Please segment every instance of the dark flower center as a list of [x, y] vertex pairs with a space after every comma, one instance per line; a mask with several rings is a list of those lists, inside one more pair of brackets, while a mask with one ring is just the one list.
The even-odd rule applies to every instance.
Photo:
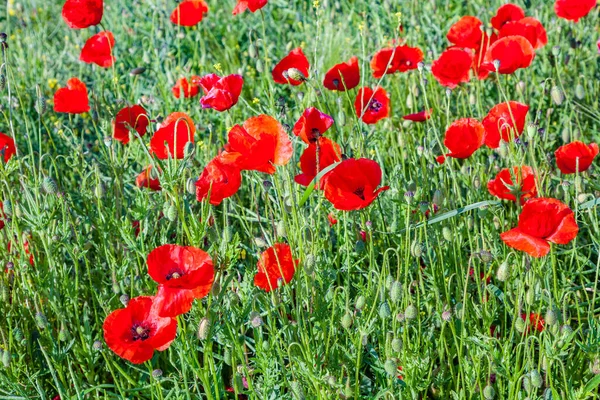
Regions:
[[375, 112], [379, 112], [383, 105], [382, 104], [382, 103], [375, 99], [374, 99], [370, 101], [369, 106], [369, 110]]
[[353, 193], [363, 200], [365, 200], [364, 191], [365, 189], [362, 187], [358, 187], [360, 188], [355, 189]]
[[337, 79], [333, 79], [333, 85], [336, 87], [338, 87], [340, 83], [341, 82]]
[[150, 335], [150, 329], [140, 324], [134, 324], [131, 329], [132, 337], [133, 341], [135, 341], [139, 340], [143, 341], [148, 339]]
[[312, 142], [315, 142], [319, 138], [321, 134], [318, 128], [313, 128], [311, 132], [311, 136], [309, 140]]
[[166, 276], [166, 280], [168, 281], [172, 279], [177, 279], [181, 278], [184, 274], [184, 272], [178, 269], [173, 269], [175, 270], [171, 270]]

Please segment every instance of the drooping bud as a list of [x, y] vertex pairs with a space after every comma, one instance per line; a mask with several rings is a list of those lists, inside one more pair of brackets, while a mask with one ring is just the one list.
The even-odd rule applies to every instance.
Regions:
[[198, 339], [202, 340], [206, 340], [208, 337], [210, 330], [210, 321], [207, 317], [203, 317], [200, 322], [198, 327], [198, 331], [197, 333]]

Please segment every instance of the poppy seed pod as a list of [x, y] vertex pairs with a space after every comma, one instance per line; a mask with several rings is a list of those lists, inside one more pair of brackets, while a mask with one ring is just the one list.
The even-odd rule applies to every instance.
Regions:
[[365, 307], [366, 303], [366, 298], [362, 295], [358, 297], [356, 301], [355, 306], [357, 310], [361, 310]]
[[390, 307], [388, 303], [384, 301], [380, 306], [379, 309], [379, 314], [380, 318], [385, 320], [391, 316], [391, 311]]
[[98, 351], [102, 350], [102, 342], [97, 340], [95, 341], [94, 341], [92, 346], [93, 350]]
[[483, 395], [485, 400], [493, 400], [495, 397], [496, 392], [495, 391], [494, 387], [490, 385], [488, 385], [484, 388], [483, 393]]
[[341, 320], [341, 324], [345, 329], [349, 329], [351, 326], [353, 322], [353, 318], [351, 313], [350, 312], [346, 312], [342, 318]]
[[579, 84], [576, 85], [575, 90], [575, 95], [579, 100], [583, 100], [585, 98], [586, 92], [585, 94], [585, 89], [583, 85], [579, 83]]
[[411, 304], [405, 309], [405, 313], [406, 319], [411, 320], [415, 319], [417, 316], [418, 312], [417, 307]]
[[4, 350], [2, 353], [2, 361], [3, 365], [5, 368], [9, 368], [10, 364], [12, 358], [11, 353], [9, 350]]
[[538, 388], [542, 387], [543, 381], [541, 374], [535, 369], [530, 372], [530, 380], [533, 387]]
[[41, 186], [44, 192], [48, 194], [52, 194], [56, 193], [58, 189], [57, 186], [56, 182], [50, 177], [44, 177], [42, 181], [42, 182]]

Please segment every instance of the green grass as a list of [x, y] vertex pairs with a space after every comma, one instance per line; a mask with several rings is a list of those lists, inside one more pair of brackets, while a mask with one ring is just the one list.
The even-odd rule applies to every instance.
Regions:
[[[103, 26], [116, 35], [115, 68], [104, 69], [78, 62], [80, 47], [100, 27], [71, 31], [60, 18], [61, 1], [23, 0], [0, 5], [0, 29], [9, 35], [4, 72], [8, 84], [0, 96], [0, 131], [7, 133], [14, 127], [20, 154], [7, 164], [0, 163], [0, 201], [12, 203], [11, 219], [0, 233], [0, 268], [15, 265], [0, 275], [0, 343], [3, 364], [0, 368], [0, 399], [41, 398], [234, 399], [227, 386], [254, 399], [410, 399], [415, 398], [480, 399], [489, 384], [501, 399], [598, 399], [600, 343], [599, 252], [600, 244], [598, 164], [579, 176], [559, 174], [552, 156], [557, 147], [578, 137], [587, 142], [600, 141], [600, 59], [596, 45], [599, 20], [597, 10], [577, 24], [557, 19], [549, 0], [516, 1], [546, 26], [549, 41], [528, 69], [464, 85], [448, 93], [427, 71], [386, 76], [381, 82], [392, 98], [392, 117], [370, 127], [356, 122], [353, 109], [354, 92], [347, 97], [321, 88], [322, 75], [332, 65], [358, 55], [364, 85], [375, 86], [369, 67], [370, 57], [396, 37], [400, 11], [406, 43], [423, 48], [428, 65], [447, 47], [445, 32], [462, 15], [475, 15], [487, 23], [502, 1], [397, 1], [321, 0], [318, 8], [303, 0], [271, 0], [261, 13], [230, 16], [235, 1], [209, 0], [210, 13], [195, 29], [179, 28], [168, 22], [174, 0], [106, 1]], [[317, 190], [301, 203], [305, 190], [293, 182], [303, 144], [294, 137], [295, 158], [273, 175], [245, 171], [240, 191], [217, 208], [197, 201], [185, 186], [222, 147], [230, 127], [262, 112], [291, 127], [308, 106], [317, 106], [337, 119], [329, 134], [350, 156], [376, 159], [384, 170], [383, 184], [392, 186], [369, 209], [337, 213]], [[179, 317], [178, 336], [169, 349], [138, 367], [119, 358], [103, 344], [102, 323], [108, 314], [121, 306], [120, 296], [152, 295], [157, 287], [147, 274], [146, 255], [164, 243], [197, 246], [209, 252], [216, 264], [218, 285], [206, 299], [196, 301], [190, 313]], [[512, 203], [495, 201], [485, 186], [498, 170], [522, 163], [533, 166], [541, 176], [540, 195], [562, 199], [576, 211], [580, 232], [576, 240], [539, 260], [510, 249], [498, 237], [516, 224], [519, 208]], [[151, 134], [126, 146], [110, 141], [112, 117], [124, 104], [141, 102], [154, 120], [175, 111], [187, 112], [198, 125], [196, 153], [189, 161], [165, 163], [161, 192], [153, 193], [135, 187], [135, 176], [150, 162], [145, 148]], [[465, 161], [450, 159], [442, 166], [435, 163], [446, 126], [460, 117], [481, 118], [504, 97], [531, 105], [528, 120], [541, 130], [497, 152], [484, 148]], [[245, 84], [240, 102], [227, 113], [202, 110], [197, 99], [175, 100], [170, 89], [178, 77], [220, 72], [244, 74]], [[258, 257], [267, 245], [286, 239], [301, 264], [291, 284], [267, 294], [252, 285]], [[90, 91], [91, 113], [75, 116], [53, 113], [50, 99], [46, 113], [38, 114], [35, 107], [73, 76], [83, 79]], [[300, 87], [274, 85], [269, 70], [296, 46], [302, 46], [311, 63], [311, 79]], [[525, 333], [515, 322], [521, 312], [550, 313], [557, 317], [542, 333]], [[434, 109], [433, 119], [423, 124], [405, 124], [400, 117], [428, 106]], [[549, 93], [554, 85], [564, 89], [566, 101], [555, 105]], [[435, 195], [440, 207], [435, 219], [425, 220]], [[491, 278], [490, 283], [469, 276], [470, 268]], [[36, 262], [31, 267], [23, 247], [26, 239]], [[176, 215], [170, 220], [160, 213], [174, 204]], [[197, 333], [203, 317], [210, 321], [208, 332]], [[402, 365], [401, 380], [385, 371]], [[497, 270], [508, 265], [509, 277], [500, 281]], [[137, 238], [130, 223], [139, 219], [142, 231]], [[333, 211], [339, 223], [330, 228], [326, 216]], [[248, 56], [249, 45], [258, 46], [259, 59]], [[147, 68], [141, 76], [128, 74], [135, 67]], [[56, 191], [47, 192], [49, 177], [56, 183]], [[369, 240], [362, 242], [359, 231], [366, 231]]]

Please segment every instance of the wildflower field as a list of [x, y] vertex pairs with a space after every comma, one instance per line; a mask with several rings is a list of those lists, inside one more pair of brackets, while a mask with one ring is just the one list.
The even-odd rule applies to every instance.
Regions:
[[46, 0], [7, 0], [0, 7], [0, 399], [600, 399], [600, 156], [600, 13], [596, 0], [379, 0]]

